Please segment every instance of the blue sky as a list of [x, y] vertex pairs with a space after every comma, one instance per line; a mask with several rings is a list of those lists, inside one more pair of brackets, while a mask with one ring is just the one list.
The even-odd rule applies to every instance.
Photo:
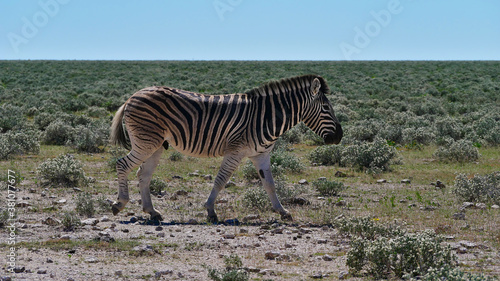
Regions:
[[496, 0], [471, 1], [419, 0], [330, 0], [143, 0], [0, 0], [0, 59], [58, 59], [81, 60], [500, 60], [500, 3]]

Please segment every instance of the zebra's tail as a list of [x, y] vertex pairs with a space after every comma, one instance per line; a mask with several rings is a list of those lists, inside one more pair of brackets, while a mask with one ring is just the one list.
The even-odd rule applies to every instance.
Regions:
[[127, 136], [127, 134], [122, 123], [123, 118], [124, 114], [124, 110], [126, 105], [126, 103], [119, 108], [114, 117], [112, 121], [110, 136], [110, 143], [113, 145], [117, 145], [129, 149], [131, 148], [130, 142]]

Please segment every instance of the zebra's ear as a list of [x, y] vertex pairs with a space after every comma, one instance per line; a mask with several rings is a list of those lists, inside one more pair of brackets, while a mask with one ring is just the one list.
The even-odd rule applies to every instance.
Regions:
[[321, 83], [318, 78], [315, 78], [312, 82], [311, 87], [311, 91], [313, 95], [313, 96], [319, 93], [321, 87]]

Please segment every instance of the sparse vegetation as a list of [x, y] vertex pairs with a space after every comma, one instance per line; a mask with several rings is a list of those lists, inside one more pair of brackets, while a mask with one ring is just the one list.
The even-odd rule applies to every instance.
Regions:
[[[34, 223], [33, 239], [50, 230], [50, 238], [35, 244], [51, 253], [59, 249], [74, 250], [79, 254], [95, 250], [124, 253], [123, 259], [152, 258], [148, 255], [136, 255], [134, 248], [149, 239], [153, 255], [179, 261], [206, 279], [206, 271], [186, 251], [211, 261], [214, 253], [237, 254], [257, 267], [246, 273], [254, 279], [309, 279], [313, 270], [304, 264], [323, 262], [334, 280], [337, 264], [324, 261], [325, 252], [311, 252], [316, 246], [333, 249], [333, 244], [350, 242], [350, 249], [328, 252], [347, 256], [350, 269], [361, 268], [359, 279], [398, 278], [428, 280], [490, 280], [486, 276], [498, 274], [499, 259], [494, 255], [500, 247], [498, 200], [498, 174], [500, 166], [499, 62], [164, 62], [102, 62], [0, 61], [0, 165], [3, 171], [14, 170], [25, 179], [16, 188], [16, 212], [28, 229], [18, 228], [19, 239], [29, 239]], [[236, 185], [221, 192], [216, 207], [221, 220], [232, 219], [248, 226], [204, 225], [205, 211], [202, 207], [211, 189], [211, 181], [199, 176], [184, 176], [196, 170], [203, 174], [216, 174], [221, 160], [186, 157], [170, 149], [164, 153], [151, 185], [152, 193], [174, 194], [181, 189], [188, 195], [153, 197], [154, 204], [167, 222], [199, 222], [192, 227], [198, 232], [186, 234], [184, 224], [176, 225], [181, 232], [172, 231], [170, 226], [158, 231], [144, 224], [135, 177], [129, 176], [131, 201], [117, 217], [111, 216], [110, 203], [116, 194], [116, 161], [129, 151], [107, 145], [108, 129], [112, 115], [136, 90], [153, 85], [164, 85], [207, 94], [243, 92], [266, 81], [316, 72], [326, 79], [332, 92], [328, 96], [344, 130], [344, 137], [340, 145], [323, 145], [323, 141], [301, 122], [277, 141], [272, 168], [278, 194], [284, 204], [300, 195], [309, 205], [287, 204], [295, 222], [286, 225], [272, 209], [267, 194], [258, 183], [258, 173], [249, 161], [231, 179]], [[96, 212], [109, 217], [110, 223], [99, 222], [102, 232], [79, 226], [81, 215], [75, 212], [79, 194], [90, 196]], [[293, 249], [279, 241], [280, 256], [260, 267], [264, 254], [253, 255], [253, 242], [244, 242], [248, 247], [233, 247], [232, 235], [241, 240], [259, 241], [258, 252], [281, 235]], [[457, 267], [448, 254], [447, 243], [457, 243], [462, 240], [475, 241], [479, 245], [458, 256], [459, 260], [470, 259]], [[115, 279], [152, 279], [151, 270], [142, 275], [116, 274], [113, 270], [107, 273]], [[316, 186], [316, 180], [323, 176], [333, 182], [322, 194]], [[197, 240], [203, 232], [218, 239], [205, 244]], [[433, 249], [428, 261], [417, 249]], [[227, 278], [224, 269], [215, 269], [215, 278]], [[119, 224], [131, 218], [130, 214], [140, 220], [138, 224]], [[58, 239], [60, 235], [84, 237], [91, 232], [90, 238]], [[139, 235], [126, 234], [125, 229], [141, 228]], [[455, 239], [443, 241], [428, 229]], [[44, 224], [48, 216], [62, 220], [46, 222], [59, 225], [55, 227]], [[254, 272], [268, 268], [275, 271], [262, 276]], [[337, 236], [327, 229], [332, 225], [344, 235]], [[465, 211], [461, 209], [464, 201], [476, 203]], [[305, 249], [303, 255], [294, 256], [295, 248]], [[319, 244], [315, 237], [326, 238], [328, 244]], [[117, 234], [121, 234], [120, 242], [109, 242]], [[85, 175], [91, 176], [96, 181], [88, 185]], [[27, 245], [21, 243], [20, 251], [31, 251]], [[108, 275], [88, 276], [84, 278], [104, 278]], [[60, 190], [54, 186], [79, 187]], [[0, 189], [7, 193], [7, 185], [3, 182]], [[297, 184], [304, 178], [312, 184]], [[249, 228], [249, 233], [239, 232], [239, 228]], [[69, 264], [80, 262], [68, 256]], [[437, 179], [445, 185], [438, 187], [434, 185]], [[400, 184], [401, 179], [410, 179], [408, 184]], [[485, 276], [469, 272], [481, 270]], [[343, 196], [338, 198], [319, 198], [323, 196]], [[436, 265], [424, 272], [430, 262]], [[248, 214], [257, 215], [244, 222]], [[111, 223], [116, 223], [114, 230], [109, 232]], [[62, 229], [76, 233], [59, 233]], [[82, 274], [90, 272], [82, 266]], [[9, 248], [4, 242], [2, 252]], [[0, 178], [4, 182], [6, 172]]]
[[83, 164], [72, 155], [68, 154], [63, 154], [55, 158], [46, 160], [38, 167], [37, 172], [41, 177], [51, 184], [61, 185], [68, 186], [76, 186], [85, 179], [83, 168]]

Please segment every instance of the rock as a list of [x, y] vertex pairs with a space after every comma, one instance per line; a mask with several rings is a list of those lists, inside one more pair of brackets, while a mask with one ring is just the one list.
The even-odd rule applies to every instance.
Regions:
[[340, 200], [336, 202], [335, 205], [338, 206], [346, 206], [347, 204], [345, 200]]
[[347, 174], [344, 173], [340, 171], [338, 171], [333, 175], [336, 177], [347, 177]]
[[37, 272], [37, 274], [46, 274], [47, 273], [47, 269], [38, 269]]
[[250, 214], [243, 218], [243, 221], [246, 222], [253, 220], [259, 219], [260, 217], [260, 215], [256, 214]]
[[124, 275], [123, 274], [122, 270], [119, 270], [115, 271], [114, 275], [115, 273], [115, 277], [116, 276], [120, 277]]
[[34, 188], [30, 188], [29, 191], [29, 193], [36, 193], [36, 190]]
[[467, 253], [467, 248], [463, 247], [458, 247], [456, 250], [457, 253], [459, 254], [463, 254]]
[[94, 226], [98, 224], [99, 222], [99, 220], [95, 218], [88, 218], [90, 219], [86, 219], [81, 221], [82, 225], [87, 225]]
[[98, 259], [94, 257], [87, 257], [85, 260], [86, 263], [97, 263], [98, 261]]
[[9, 276], [0, 276], [0, 281], [12, 281], [12, 278]]
[[296, 198], [292, 198], [289, 203], [292, 204], [303, 206], [305, 205], [309, 205], [311, 204], [307, 199], [300, 197], [294, 197]]
[[24, 267], [19, 266], [15, 266], [17, 267], [13, 267], [15, 268], [13, 269], [15, 273], [21, 273], [25, 271], [25, 267], [23, 266]]
[[463, 203], [461, 208], [465, 209], [474, 207], [476, 205], [472, 202], [465, 202]]
[[468, 241], [463, 240], [458, 242], [460, 245], [465, 247], [468, 248], [468, 249], [477, 247], [477, 244], [469, 241]]
[[309, 182], [305, 179], [301, 179], [301, 181], [300, 179], [298, 183], [301, 185], [307, 185], [308, 183]]
[[138, 221], [138, 218], [134, 216], [130, 218], [130, 223], [134, 223]]
[[165, 237], [165, 232], [160, 232], [157, 234], [157, 238], [158, 237], [162, 238]]
[[200, 223], [195, 219], [191, 218], [193, 219], [189, 219], [187, 223], [191, 225], [196, 225]]
[[401, 180], [401, 183], [406, 184], [410, 184], [411, 182], [411, 180], [409, 179], [405, 179]]
[[325, 177], [319, 177], [318, 180], [327, 180], [327, 178]]
[[317, 273], [315, 273], [309, 277], [313, 278], [311, 279], [324, 279], [322, 278], [327, 277], [322, 274], [324, 273], [319, 272]]
[[488, 206], [484, 203], [476, 203], [475, 206], [477, 209], [486, 209], [487, 207]]
[[247, 272], [254, 273], [259, 273], [260, 271], [260, 269], [253, 267], [248, 267], [244, 268]]
[[133, 248], [134, 251], [141, 252], [151, 252], [153, 251], [153, 247], [151, 245], [143, 244], [144, 245], [137, 246]]
[[183, 179], [183, 177], [178, 175], [174, 175], [173, 177], [172, 175], [172, 179]]
[[232, 181], [228, 181], [226, 185], [225, 184], [225, 188], [228, 188], [236, 186], [236, 183]]
[[453, 219], [458, 220], [465, 220], [465, 213], [461, 212], [457, 212], [459, 213], [455, 213], [452, 215]]
[[105, 216], [101, 217], [100, 221], [102, 222], [106, 222], [110, 221], [110, 220], [108, 216]]
[[58, 200], [53, 202], [53, 205], [63, 205], [67, 203], [67, 200], [63, 198], [63, 199]]
[[265, 258], [268, 260], [273, 260], [280, 256], [280, 253], [276, 251], [270, 251], [265, 253]]
[[21, 208], [32, 206], [32, 204], [26, 201], [19, 201], [21, 202], [17, 202], [15, 206]]
[[188, 192], [184, 190], [177, 190], [175, 193], [175, 195], [180, 196], [187, 196], [188, 194]]
[[342, 272], [339, 272], [338, 278], [339, 280], [343, 280], [347, 278], [348, 276], [348, 272], [344, 271], [340, 271]]
[[327, 244], [328, 240], [326, 239], [325, 239], [319, 238], [321, 239], [317, 239], [317, 243], [320, 244]]
[[500, 209], [500, 206], [495, 204], [496, 205], [492, 205], [491, 208], [492, 209]]
[[224, 198], [221, 198], [217, 200], [216, 203], [219, 204], [223, 204], [228, 203], [228, 199]]
[[437, 189], [438, 188], [441, 189], [446, 188], [445, 184], [444, 184], [439, 180], [437, 180], [435, 185]]
[[173, 271], [171, 270], [161, 270], [163, 271], [159, 271], [155, 272], [155, 277], [156, 279], [160, 279], [162, 275], [163, 276], [166, 275], [173, 274]]
[[225, 239], [235, 239], [235, 234], [224, 234], [223, 237]]
[[214, 180], [213, 179], [212, 175], [206, 174], [208, 175], [203, 176], [204, 179], [210, 181]]
[[42, 223], [50, 226], [56, 226], [62, 223], [61, 222], [61, 221], [57, 219], [50, 217], [46, 218], [46, 219], [42, 221]]
[[321, 258], [325, 261], [332, 261], [333, 259], [333, 257], [329, 255], [325, 254], [327, 255], [325, 255]]
[[242, 234], [247, 234], [249, 232], [248, 229], [242, 228], [240, 230], [241, 235]]
[[163, 227], [161, 226], [157, 226], [155, 229], [155, 231], [162, 231], [163, 229]]
[[378, 184], [386, 183], [388, 181], [385, 179], [380, 179], [376, 181]]

